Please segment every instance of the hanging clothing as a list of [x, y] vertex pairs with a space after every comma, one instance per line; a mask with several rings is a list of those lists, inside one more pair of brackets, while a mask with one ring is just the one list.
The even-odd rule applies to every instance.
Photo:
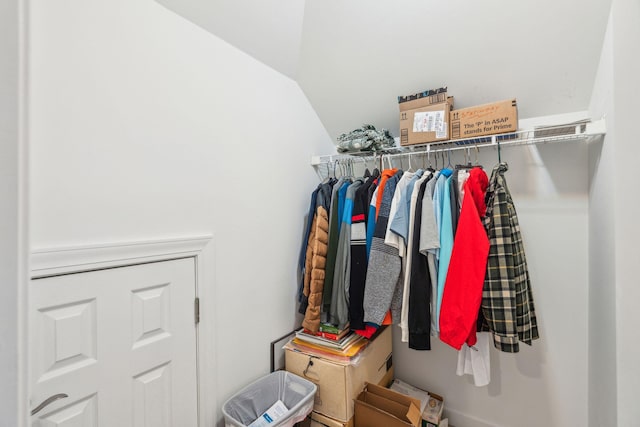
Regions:
[[377, 192], [375, 205], [376, 207], [376, 221], [379, 214], [380, 209], [384, 192], [385, 187], [386, 189], [386, 184], [387, 180], [395, 175], [399, 170], [395, 168], [383, 170], [382, 174], [380, 178], [379, 187], [380, 191]]
[[[415, 257], [413, 251], [415, 238], [414, 237], [416, 217], [416, 210], [421, 210], [421, 199], [418, 198], [421, 187], [423, 195], [425, 184], [432, 175], [430, 174], [425, 174], [416, 179], [412, 178], [409, 184], [412, 188], [407, 188], [406, 196], [410, 198], [408, 205], [409, 210], [406, 216], [407, 225], [408, 227], [406, 237], [407, 246], [406, 247], [406, 254], [403, 260], [404, 265], [402, 279], [402, 292], [401, 309], [399, 325], [402, 333], [401, 338], [401, 342], [408, 342], [409, 338], [409, 300], [412, 264]], [[417, 230], [419, 234], [419, 225]], [[418, 237], [418, 246], [419, 244], [419, 236]], [[418, 215], [418, 222], [420, 218]]]
[[303, 327], [313, 332], [317, 332], [319, 327], [322, 304], [322, 295], [325, 276], [326, 259], [328, 244], [328, 235], [329, 225], [328, 210], [332, 189], [331, 185], [329, 183], [321, 185], [317, 195], [317, 205], [310, 233], [305, 262], [305, 273], [303, 294], [307, 303], [304, 319], [302, 323]]
[[351, 271], [351, 225], [354, 201], [356, 192], [360, 186], [364, 183], [363, 179], [356, 179], [353, 183], [349, 185], [346, 194], [338, 242], [332, 294], [329, 315], [329, 323], [337, 325], [340, 330], [344, 329], [348, 321], [348, 294]]
[[449, 201], [450, 205], [449, 210], [451, 217], [452, 234], [454, 237], [456, 233], [460, 210], [461, 200], [459, 200], [458, 177], [458, 170], [454, 170], [450, 178], [447, 182], [447, 184], [449, 187]]
[[389, 219], [387, 223], [387, 227], [385, 232], [384, 243], [398, 249], [401, 257], [403, 257], [406, 248], [405, 239], [406, 236], [401, 236], [391, 229], [392, 224], [398, 214], [399, 209], [404, 209], [408, 186], [415, 176], [415, 173], [409, 172], [404, 172], [397, 184], [395, 190], [391, 203], [389, 214]]
[[[330, 309], [337, 250], [341, 218], [340, 214], [341, 212], [340, 207], [344, 206], [344, 202], [340, 203], [340, 198], [346, 194], [346, 189], [351, 181], [345, 177], [341, 177], [334, 185], [332, 190], [330, 207], [329, 212], [329, 226], [327, 256], [325, 272], [325, 278], [323, 288], [322, 307], [323, 321], [328, 321], [327, 314]], [[344, 186], [345, 191], [341, 191]]]
[[300, 315], [305, 313], [308, 302], [304, 293], [304, 288], [306, 257], [309, 239], [316, 211], [317, 195], [322, 184], [319, 184], [316, 189], [312, 192], [303, 239], [299, 256], [298, 269], [298, 303], [300, 304], [299, 311]]
[[481, 301], [489, 248], [489, 240], [482, 222], [486, 210], [484, 199], [485, 193], [488, 183], [488, 178], [483, 169], [478, 167], [471, 170], [464, 186], [464, 196], [459, 220], [458, 231], [455, 236], [444, 288], [439, 320], [440, 339], [459, 351], [465, 341], [470, 347], [476, 343], [476, 324]]
[[422, 201], [422, 221], [420, 233], [420, 252], [427, 257], [429, 280], [431, 284], [431, 295], [429, 299], [429, 304], [431, 323], [430, 331], [432, 336], [437, 336], [437, 328], [435, 320], [435, 316], [437, 297], [437, 271], [436, 253], [440, 246], [439, 229], [436, 221], [433, 197], [437, 180], [441, 173], [437, 171], [433, 173], [433, 178], [428, 181]]
[[482, 300], [483, 330], [490, 330], [493, 334], [494, 346], [503, 352], [519, 352], [519, 340], [531, 346], [532, 341], [539, 338], [537, 322], [524, 249], [515, 207], [504, 176], [508, 168], [507, 163], [501, 163], [493, 169], [485, 199], [487, 208], [484, 224], [489, 237], [490, 247]]
[[[440, 244], [438, 266], [437, 291], [436, 312], [436, 328], [439, 334], [441, 306], [442, 300], [451, 254], [453, 247], [453, 235], [450, 196], [451, 184], [450, 186], [451, 175], [444, 182], [444, 188], [442, 198], [442, 209], [440, 227]], [[444, 173], [441, 178], [445, 179]]]
[[387, 227], [385, 235], [384, 243], [398, 250], [401, 263], [401, 268], [392, 297], [390, 305], [391, 319], [393, 323], [400, 324], [403, 301], [404, 285], [407, 270], [406, 243], [408, 235], [403, 224], [399, 231], [403, 236], [392, 230], [392, 224], [394, 220], [398, 222], [398, 216], [404, 217], [400, 222], [406, 222], [408, 231], [408, 212], [405, 216], [403, 212], [407, 204], [407, 197], [409, 197], [409, 189], [413, 190], [413, 185], [423, 171], [418, 172], [405, 172], [396, 186], [395, 192], [392, 200]]
[[367, 259], [369, 258], [371, 247], [372, 242], [375, 229], [377, 213], [375, 204], [377, 199], [377, 195], [380, 188], [379, 185], [373, 192], [370, 199], [369, 212], [367, 216], [366, 239], [366, 249]]
[[[388, 229], [396, 235], [399, 236], [406, 247], [408, 245], [409, 225], [409, 220], [411, 204], [411, 200], [415, 184], [423, 176], [424, 172], [422, 169], [418, 169], [415, 173], [405, 172], [402, 178], [408, 180], [406, 187], [401, 190], [400, 187], [403, 182], [399, 183], [394, 196], [395, 201], [398, 194], [396, 209], [394, 210], [392, 200], [392, 209]], [[385, 236], [385, 243], [389, 244], [387, 240]], [[400, 256], [404, 256], [402, 251]]]
[[365, 322], [369, 322], [375, 325], [381, 325], [389, 308], [401, 270], [401, 264], [398, 249], [385, 245], [384, 240], [387, 227], [392, 200], [396, 186], [403, 172], [399, 171], [388, 179], [385, 185], [377, 220], [372, 244], [367, 273], [363, 306], [365, 311]]
[[349, 295], [349, 320], [351, 329], [364, 329], [364, 311], [363, 304], [366, 275], [368, 264], [368, 260], [366, 248], [366, 237], [367, 233], [366, 224], [369, 207], [369, 195], [372, 194], [371, 188], [376, 186], [377, 177], [379, 174], [377, 168], [371, 177], [356, 191], [351, 222], [351, 261]]
[[472, 350], [466, 343], [458, 353], [458, 359], [456, 373], [458, 376], [469, 375], [473, 376], [475, 386], [480, 387], [485, 386], [489, 384], [491, 375], [490, 370], [490, 333], [478, 333], [478, 339]]
[[405, 289], [409, 296], [405, 300], [408, 306], [406, 311], [408, 335], [408, 347], [417, 350], [431, 350], [430, 337], [431, 315], [430, 304], [432, 283], [428, 268], [427, 256], [420, 251], [420, 244], [422, 224], [423, 202], [428, 183], [433, 177], [431, 173], [424, 179], [417, 182], [415, 191], [415, 201], [412, 205], [412, 216], [410, 236], [410, 244], [408, 249], [411, 259], [408, 275], [408, 285]]
[[466, 169], [457, 169], [452, 173], [451, 190], [451, 202], [453, 235], [456, 235], [460, 212], [464, 195], [464, 185], [469, 176], [469, 171]]
[[[432, 198], [434, 212], [436, 221], [436, 225], [439, 232], [441, 228], [442, 215], [444, 203], [444, 191], [447, 178], [453, 173], [450, 169], [443, 169], [439, 171]], [[436, 260], [439, 260], [439, 249], [435, 250]]]

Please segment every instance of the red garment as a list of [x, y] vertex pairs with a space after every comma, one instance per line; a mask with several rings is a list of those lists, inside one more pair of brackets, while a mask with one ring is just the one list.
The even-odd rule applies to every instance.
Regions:
[[370, 339], [375, 333], [378, 329], [379, 328], [368, 324], [365, 324], [365, 329], [354, 330], [355, 333], [368, 339]]
[[482, 168], [473, 168], [464, 186], [464, 196], [443, 293], [440, 317], [440, 340], [459, 350], [465, 342], [470, 346], [476, 344], [476, 322], [482, 298], [482, 294], [490, 243], [481, 219], [485, 215], [486, 207], [484, 200], [484, 195], [488, 185], [488, 177]]

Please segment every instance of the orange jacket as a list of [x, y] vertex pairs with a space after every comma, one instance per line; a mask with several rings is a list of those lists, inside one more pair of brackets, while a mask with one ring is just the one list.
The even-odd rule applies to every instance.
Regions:
[[302, 324], [303, 327], [313, 332], [317, 332], [319, 328], [325, 273], [326, 259], [328, 248], [329, 219], [326, 209], [322, 206], [318, 206], [315, 214], [313, 220], [308, 243], [305, 264], [305, 273], [303, 291], [304, 295], [308, 297], [308, 304]]

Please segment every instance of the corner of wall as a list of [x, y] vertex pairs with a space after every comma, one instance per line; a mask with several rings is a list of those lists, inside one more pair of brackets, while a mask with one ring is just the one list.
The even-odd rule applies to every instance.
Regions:
[[607, 133], [602, 139], [592, 142], [589, 146], [589, 290], [588, 413], [589, 426], [598, 427], [617, 425], [617, 399], [616, 302], [615, 233], [614, 209], [615, 193], [614, 83], [614, 48], [613, 15], [610, 11], [607, 29], [603, 41], [599, 65], [591, 97], [589, 111], [593, 118], [606, 118]]

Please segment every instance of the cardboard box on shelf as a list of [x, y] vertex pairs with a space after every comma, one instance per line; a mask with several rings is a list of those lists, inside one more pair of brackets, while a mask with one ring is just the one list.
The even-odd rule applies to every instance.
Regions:
[[354, 399], [362, 390], [366, 382], [386, 385], [393, 379], [392, 352], [392, 328], [386, 325], [358, 356], [356, 360], [349, 363], [311, 355], [290, 349], [285, 349], [285, 369], [315, 383], [318, 387], [315, 397], [314, 411], [339, 421], [345, 422], [351, 419], [354, 413]]
[[421, 424], [420, 401], [417, 399], [390, 389], [372, 384], [366, 384], [365, 388], [358, 396], [355, 402], [355, 427], [419, 427]]
[[512, 132], [518, 131], [518, 124], [517, 103], [516, 98], [467, 108], [454, 110], [450, 112], [451, 134], [451, 139], [458, 139]]
[[453, 97], [446, 96], [446, 91], [435, 97], [426, 97], [400, 103], [400, 145], [403, 146], [430, 143], [432, 142], [443, 141], [450, 139], [450, 113], [453, 108]]

